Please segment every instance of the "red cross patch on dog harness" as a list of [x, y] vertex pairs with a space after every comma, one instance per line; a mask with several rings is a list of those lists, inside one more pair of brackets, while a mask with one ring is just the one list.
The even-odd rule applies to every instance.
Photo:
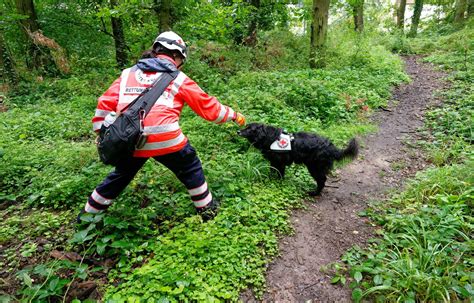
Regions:
[[291, 141], [293, 138], [294, 137], [290, 134], [281, 133], [279, 138], [272, 143], [270, 147], [270, 150], [275, 151], [291, 151]]

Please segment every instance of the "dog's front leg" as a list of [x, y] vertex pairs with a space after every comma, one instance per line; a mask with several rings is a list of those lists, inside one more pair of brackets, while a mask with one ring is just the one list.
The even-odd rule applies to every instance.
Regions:
[[320, 196], [322, 191], [325, 186], [326, 177], [317, 180], [317, 188], [314, 190], [309, 191], [308, 194], [311, 196]]
[[284, 178], [285, 174], [285, 170], [286, 166], [283, 164], [276, 162], [271, 162], [271, 168], [273, 172], [274, 170], [276, 174], [277, 172], [277, 177], [280, 178]]

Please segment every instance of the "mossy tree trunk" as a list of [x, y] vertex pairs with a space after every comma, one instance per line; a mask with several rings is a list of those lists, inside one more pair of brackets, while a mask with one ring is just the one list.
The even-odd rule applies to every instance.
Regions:
[[0, 62], [1, 74], [0, 72], [2, 82], [6, 82], [13, 87], [18, 84], [18, 77], [17, 73], [15, 69], [14, 63], [11, 55], [4, 39], [2, 31], [0, 27]]
[[18, 14], [27, 17], [19, 20], [21, 29], [24, 34], [26, 43], [26, 50], [27, 54], [26, 59], [26, 65], [31, 70], [36, 70], [43, 74], [48, 73], [53, 74], [57, 74], [57, 68], [49, 49], [36, 44], [33, 37], [33, 33], [40, 31], [40, 27], [38, 22], [33, 0], [15, 0], [15, 2]]
[[464, 16], [468, 5], [467, 0], [457, 0], [455, 5], [454, 22], [457, 23], [464, 21]]
[[473, 16], [474, 14], [474, 0], [470, 0], [468, 1], [467, 10], [467, 18], [469, 18]]
[[245, 37], [244, 38], [243, 43], [248, 46], [254, 47], [256, 45], [257, 41], [257, 36], [258, 22], [260, 6], [260, 0], [250, 0], [249, 2], [252, 8], [252, 14], [250, 22], [248, 28], [247, 36]]
[[397, 9], [397, 27], [402, 30], [404, 30], [404, 23], [406, 7], [406, 0], [400, 0], [399, 3], [399, 5]]
[[354, 26], [356, 31], [361, 32], [363, 31], [364, 25], [364, 0], [357, 0], [353, 6], [353, 10]]
[[414, 10], [411, 27], [409, 35], [411, 37], [415, 37], [417, 33], [421, 15], [423, 7], [423, 0], [415, 0]]
[[325, 61], [324, 57], [325, 53], [325, 46], [328, 23], [328, 19], [329, 11], [330, 0], [313, 0], [312, 13], [311, 34], [310, 49], [310, 53], [309, 64], [311, 68], [316, 68], [325, 66]]
[[168, 31], [172, 29], [172, 5], [171, 0], [154, 0], [154, 7], [155, 13], [158, 19], [158, 27], [159, 33], [166, 31]]
[[26, 39], [27, 43], [27, 51], [28, 55], [26, 61], [27, 67], [31, 69], [40, 67], [40, 63], [41, 61], [39, 57], [40, 53], [37, 48], [32, 39], [30, 34], [40, 29], [38, 24], [37, 19], [36, 13], [34, 7], [33, 0], [16, 0], [15, 2], [18, 14], [28, 17], [20, 20], [20, 25]]
[[[120, 17], [112, 15], [111, 18], [111, 23], [115, 46], [116, 60], [118, 66], [122, 68], [126, 66], [128, 62], [128, 58], [127, 47], [124, 34], [123, 27], [122, 19]], [[115, 9], [118, 4], [116, 0], [110, 0], [110, 8]]]

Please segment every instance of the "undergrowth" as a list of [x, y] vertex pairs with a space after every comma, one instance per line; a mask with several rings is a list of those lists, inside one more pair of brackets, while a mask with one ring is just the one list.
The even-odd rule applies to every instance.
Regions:
[[[150, 160], [105, 215], [90, 219], [84, 228], [73, 234], [71, 229], [63, 230], [69, 239], [68, 243], [56, 243], [45, 250], [73, 249], [81, 253], [85, 263], [76, 260], [72, 269], [55, 261], [38, 264], [30, 261], [16, 276], [23, 289], [14, 299], [21, 301], [40, 301], [46, 298], [66, 298], [67, 289], [74, 283], [91, 279], [99, 272], [107, 276], [105, 301], [114, 302], [147, 300], [156, 301], [236, 301], [243, 289], [251, 287], [258, 296], [263, 293], [265, 264], [277, 253], [277, 240], [279, 235], [291, 232], [288, 220], [290, 209], [301, 206], [301, 196], [311, 188], [312, 179], [305, 170], [293, 167], [284, 181], [269, 179], [270, 168], [261, 155], [236, 135], [236, 125], [213, 125], [202, 120], [187, 108], [182, 114], [180, 125], [197, 150], [213, 194], [222, 204], [221, 212], [213, 221], [203, 224], [195, 214], [186, 191], [172, 173]], [[287, 42], [282, 42], [287, 33], [270, 33], [260, 41], [268, 46], [254, 53], [250, 49], [236, 50], [224, 47], [222, 57], [213, 58], [216, 52], [205, 48], [223, 48], [218, 45], [204, 45], [197, 49], [186, 71], [207, 91], [246, 115], [249, 122], [264, 122], [280, 126], [292, 131], [301, 130], [318, 132], [329, 137], [339, 146], [345, 145], [350, 138], [374, 130], [365, 119], [371, 111], [385, 104], [392, 86], [406, 80], [400, 60], [383, 49], [372, 45], [369, 37], [361, 37], [357, 48], [334, 47], [327, 69], [310, 70], [301, 65], [295, 65], [297, 52], [308, 40], [304, 37], [293, 37]], [[29, 214], [28, 209], [39, 207], [34, 214], [55, 210], [79, 211], [94, 187], [103, 179], [110, 169], [99, 164], [93, 142], [90, 119], [94, 111], [97, 96], [103, 91], [113, 78], [112, 70], [105, 70], [98, 74], [89, 74], [61, 80], [48, 80], [7, 98], [5, 103], [9, 110], [0, 115], [0, 197], [8, 209], [1, 214], [7, 219], [0, 223], [0, 229], [19, 228], [14, 218]], [[18, 244], [11, 232], [2, 237], [2, 245], [10, 248]], [[41, 256], [44, 244], [29, 248], [31, 254]], [[74, 222], [74, 214], [66, 211], [63, 221]], [[339, 44], [348, 46], [355, 37], [350, 36]], [[289, 50], [282, 50], [279, 45], [293, 44]], [[60, 232], [60, 228], [51, 223], [51, 231]], [[113, 259], [113, 266], [104, 264]]]
[[[343, 259], [350, 268], [352, 294], [354, 301], [373, 300], [377, 302], [469, 302], [474, 296], [474, 248], [472, 239], [473, 217], [474, 154], [472, 146], [473, 141], [474, 93], [472, 86], [472, 80], [474, 76], [473, 54], [474, 48], [473, 40], [464, 37], [472, 37], [474, 32], [468, 24], [463, 30], [421, 37], [408, 42], [413, 51], [430, 54], [423, 60], [433, 63], [440, 68], [447, 69], [450, 88], [440, 94], [444, 103], [426, 113], [425, 130], [432, 136], [428, 142], [422, 142], [430, 159], [436, 166], [418, 174], [408, 185], [406, 191], [395, 196], [390, 200], [375, 204], [363, 215], [367, 215], [381, 227], [378, 231], [380, 237], [373, 240], [367, 248], [354, 247], [346, 253]], [[334, 282], [340, 282], [342, 276], [340, 271]], [[339, 264], [339, 269], [343, 271], [345, 267]]]

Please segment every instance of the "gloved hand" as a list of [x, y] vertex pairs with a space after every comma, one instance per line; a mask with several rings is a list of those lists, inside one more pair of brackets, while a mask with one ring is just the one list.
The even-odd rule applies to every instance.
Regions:
[[245, 116], [240, 113], [236, 112], [234, 119], [233, 119], [235, 123], [241, 127], [245, 125], [246, 123], [246, 121]]

